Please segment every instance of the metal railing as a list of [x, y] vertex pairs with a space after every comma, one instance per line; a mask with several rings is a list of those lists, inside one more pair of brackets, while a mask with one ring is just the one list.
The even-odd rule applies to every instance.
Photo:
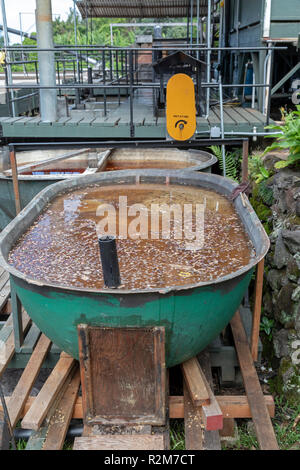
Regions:
[[[4, 65], [4, 70], [9, 66], [12, 70], [18, 65], [33, 64], [34, 83], [24, 84], [9, 82], [7, 73], [5, 76], [5, 87], [9, 103], [19, 101], [29, 96], [11, 98], [13, 90], [25, 88], [31, 89], [33, 94], [45, 89], [56, 89], [59, 97], [63, 95], [68, 91], [70, 101], [74, 100], [75, 105], [79, 105], [81, 100], [86, 100], [93, 94], [97, 94], [103, 105], [103, 113], [105, 118], [109, 111], [108, 95], [114, 89], [120, 106], [122, 93], [129, 97], [130, 127], [133, 133], [134, 125], [134, 100], [137, 90], [150, 89], [153, 95], [153, 116], [158, 114], [157, 103], [159, 95], [163, 93], [168, 77], [157, 76], [150, 65], [159, 58], [178, 51], [182, 51], [193, 57], [202, 61], [201, 78], [200, 84], [195, 81], [198, 87], [197, 96], [207, 119], [211, 105], [211, 90], [219, 90], [219, 80], [213, 79], [207, 71], [211, 68], [212, 62], [206, 62], [210, 57], [212, 61], [217, 61], [221, 54], [248, 53], [268, 51], [268, 68], [272, 70], [272, 62], [275, 48], [285, 50], [285, 47], [228, 47], [208, 47], [204, 44], [154, 45], [150, 48], [146, 47], [129, 47], [79, 46], [56, 46], [50, 49], [42, 49], [35, 46], [8, 47], [10, 61]], [[267, 100], [264, 104], [265, 123], [266, 127], [270, 121], [271, 90], [272, 83], [269, 73], [269, 81], [264, 75], [264, 83], [222, 83], [222, 90], [228, 94], [234, 96], [234, 90], [243, 90], [247, 88], [262, 89], [269, 90], [265, 95]], [[54, 52], [56, 68], [56, 86], [43, 86], [40, 82], [39, 75], [38, 52]], [[224, 126], [223, 115], [221, 112], [221, 126]], [[205, 81], [207, 77], [211, 79]]]

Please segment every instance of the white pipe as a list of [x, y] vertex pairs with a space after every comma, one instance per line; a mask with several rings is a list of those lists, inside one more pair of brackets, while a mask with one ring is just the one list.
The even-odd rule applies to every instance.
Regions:
[[264, 15], [263, 32], [263, 38], [269, 38], [270, 34], [271, 16], [271, 14], [272, 0], [265, 0], [265, 11]]
[[[255, 101], [256, 89], [254, 86], [252, 89], [252, 104], [251, 106], [253, 110], [255, 107]], [[253, 69], [253, 85], [255, 85], [256, 81], [256, 79], [255, 74]]]
[[[37, 40], [38, 48], [45, 49], [53, 49], [54, 46], [53, 41], [52, 14], [51, 0], [36, 0], [36, 20]], [[52, 87], [56, 85], [56, 74], [55, 67], [54, 52], [48, 51], [42, 51], [38, 53], [40, 84], [42, 86]], [[40, 89], [40, 109], [41, 119], [46, 122], [54, 122], [57, 118], [57, 94], [56, 89]]]
[[[271, 60], [272, 50], [270, 49], [265, 59], [264, 64], [264, 84], [270, 83], [271, 77]], [[263, 101], [262, 112], [265, 116], [267, 114], [266, 105], [268, 98], [268, 94], [271, 90], [269, 88], [265, 88], [263, 94]], [[272, 43], [268, 43], [268, 47], [272, 47]]]

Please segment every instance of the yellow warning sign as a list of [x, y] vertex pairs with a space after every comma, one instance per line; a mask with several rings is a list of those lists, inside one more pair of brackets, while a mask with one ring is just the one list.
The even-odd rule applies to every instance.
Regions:
[[193, 80], [186, 74], [179, 73], [172, 76], [168, 82], [167, 86], [166, 103], [166, 119], [168, 135], [175, 140], [182, 141], [190, 139], [194, 134], [196, 130], [196, 117], [195, 92]]

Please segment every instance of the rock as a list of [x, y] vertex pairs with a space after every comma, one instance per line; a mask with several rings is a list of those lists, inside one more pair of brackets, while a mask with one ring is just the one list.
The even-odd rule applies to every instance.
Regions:
[[283, 241], [282, 233], [284, 231], [279, 232], [278, 237], [275, 244], [274, 256], [273, 261], [274, 265], [277, 269], [281, 269], [286, 266], [287, 266], [288, 262], [291, 261], [292, 257]]
[[291, 297], [294, 302], [298, 302], [300, 299], [300, 286], [299, 286], [293, 291], [292, 296], [293, 297]]
[[300, 252], [300, 230], [291, 231], [289, 230], [282, 230], [282, 232], [281, 232], [284, 243], [288, 249], [292, 254], [296, 254]]
[[283, 213], [290, 212], [291, 210], [295, 210], [295, 199], [292, 203], [293, 207], [291, 209], [291, 198], [294, 198], [295, 194], [300, 186], [300, 172], [296, 172], [291, 169], [287, 168], [278, 172], [274, 177], [274, 201], [277, 201], [278, 209]]
[[294, 304], [292, 300], [292, 295], [295, 289], [295, 284], [289, 283], [282, 287], [277, 298], [277, 300], [274, 306], [275, 314], [276, 319], [282, 323], [286, 328], [293, 328], [295, 321], [294, 308]]
[[300, 252], [298, 253], [296, 253], [293, 258], [294, 258], [294, 259], [297, 264], [299, 271], [300, 269]]
[[272, 295], [271, 294], [268, 289], [268, 291], [266, 291], [263, 297], [263, 300], [264, 312], [267, 313], [271, 314], [273, 311]]
[[273, 153], [268, 153], [262, 158], [262, 162], [265, 168], [269, 171], [270, 171], [274, 170], [275, 166], [276, 163], [282, 159], [282, 158], [279, 154]]
[[300, 217], [300, 198], [297, 198], [295, 206], [296, 216], [299, 217]]
[[289, 352], [288, 340], [289, 334], [288, 330], [283, 328], [274, 334], [273, 339], [274, 349], [275, 355], [277, 358], [281, 358], [289, 355], [290, 350]]
[[281, 279], [282, 281], [282, 270], [271, 269], [268, 273], [267, 278], [268, 283], [272, 286], [271, 287], [274, 291], [280, 289], [282, 286]]
[[300, 305], [299, 303], [298, 310], [297, 312], [296, 310], [295, 317], [295, 327], [296, 331], [300, 337]]
[[281, 359], [280, 367], [278, 373], [278, 374], [282, 382], [282, 391], [284, 394], [286, 399], [288, 399], [296, 404], [299, 404], [300, 396], [300, 374], [299, 367], [293, 364], [291, 359], [285, 357]]
[[300, 277], [300, 258], [298, 263], [295, 258], [294, 256], [288, 263], [286, 273], [287, 279], [292, 281], [296, 283]]

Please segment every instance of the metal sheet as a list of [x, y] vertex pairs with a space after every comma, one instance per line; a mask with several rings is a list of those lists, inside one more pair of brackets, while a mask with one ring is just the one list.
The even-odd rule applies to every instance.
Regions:
[[[163, 2], [160, 0], [127, 0], [123, 1], [119, 0], [82, 0], [75, 2], [83, 18], [90, 17], [107, 17], [111, 18], [115, 17], [120, 18], [161, 18], [174, 17], [181, 18], [186, 16], [190, 6], [190, 0], [164, 0]], [[205, 15], [207, 12], [207, 0], [200, 0], [200, 15]], [[196, 17], [197, 11], [197, 6], [195, 1], [194, 3], [194, 14]]]

